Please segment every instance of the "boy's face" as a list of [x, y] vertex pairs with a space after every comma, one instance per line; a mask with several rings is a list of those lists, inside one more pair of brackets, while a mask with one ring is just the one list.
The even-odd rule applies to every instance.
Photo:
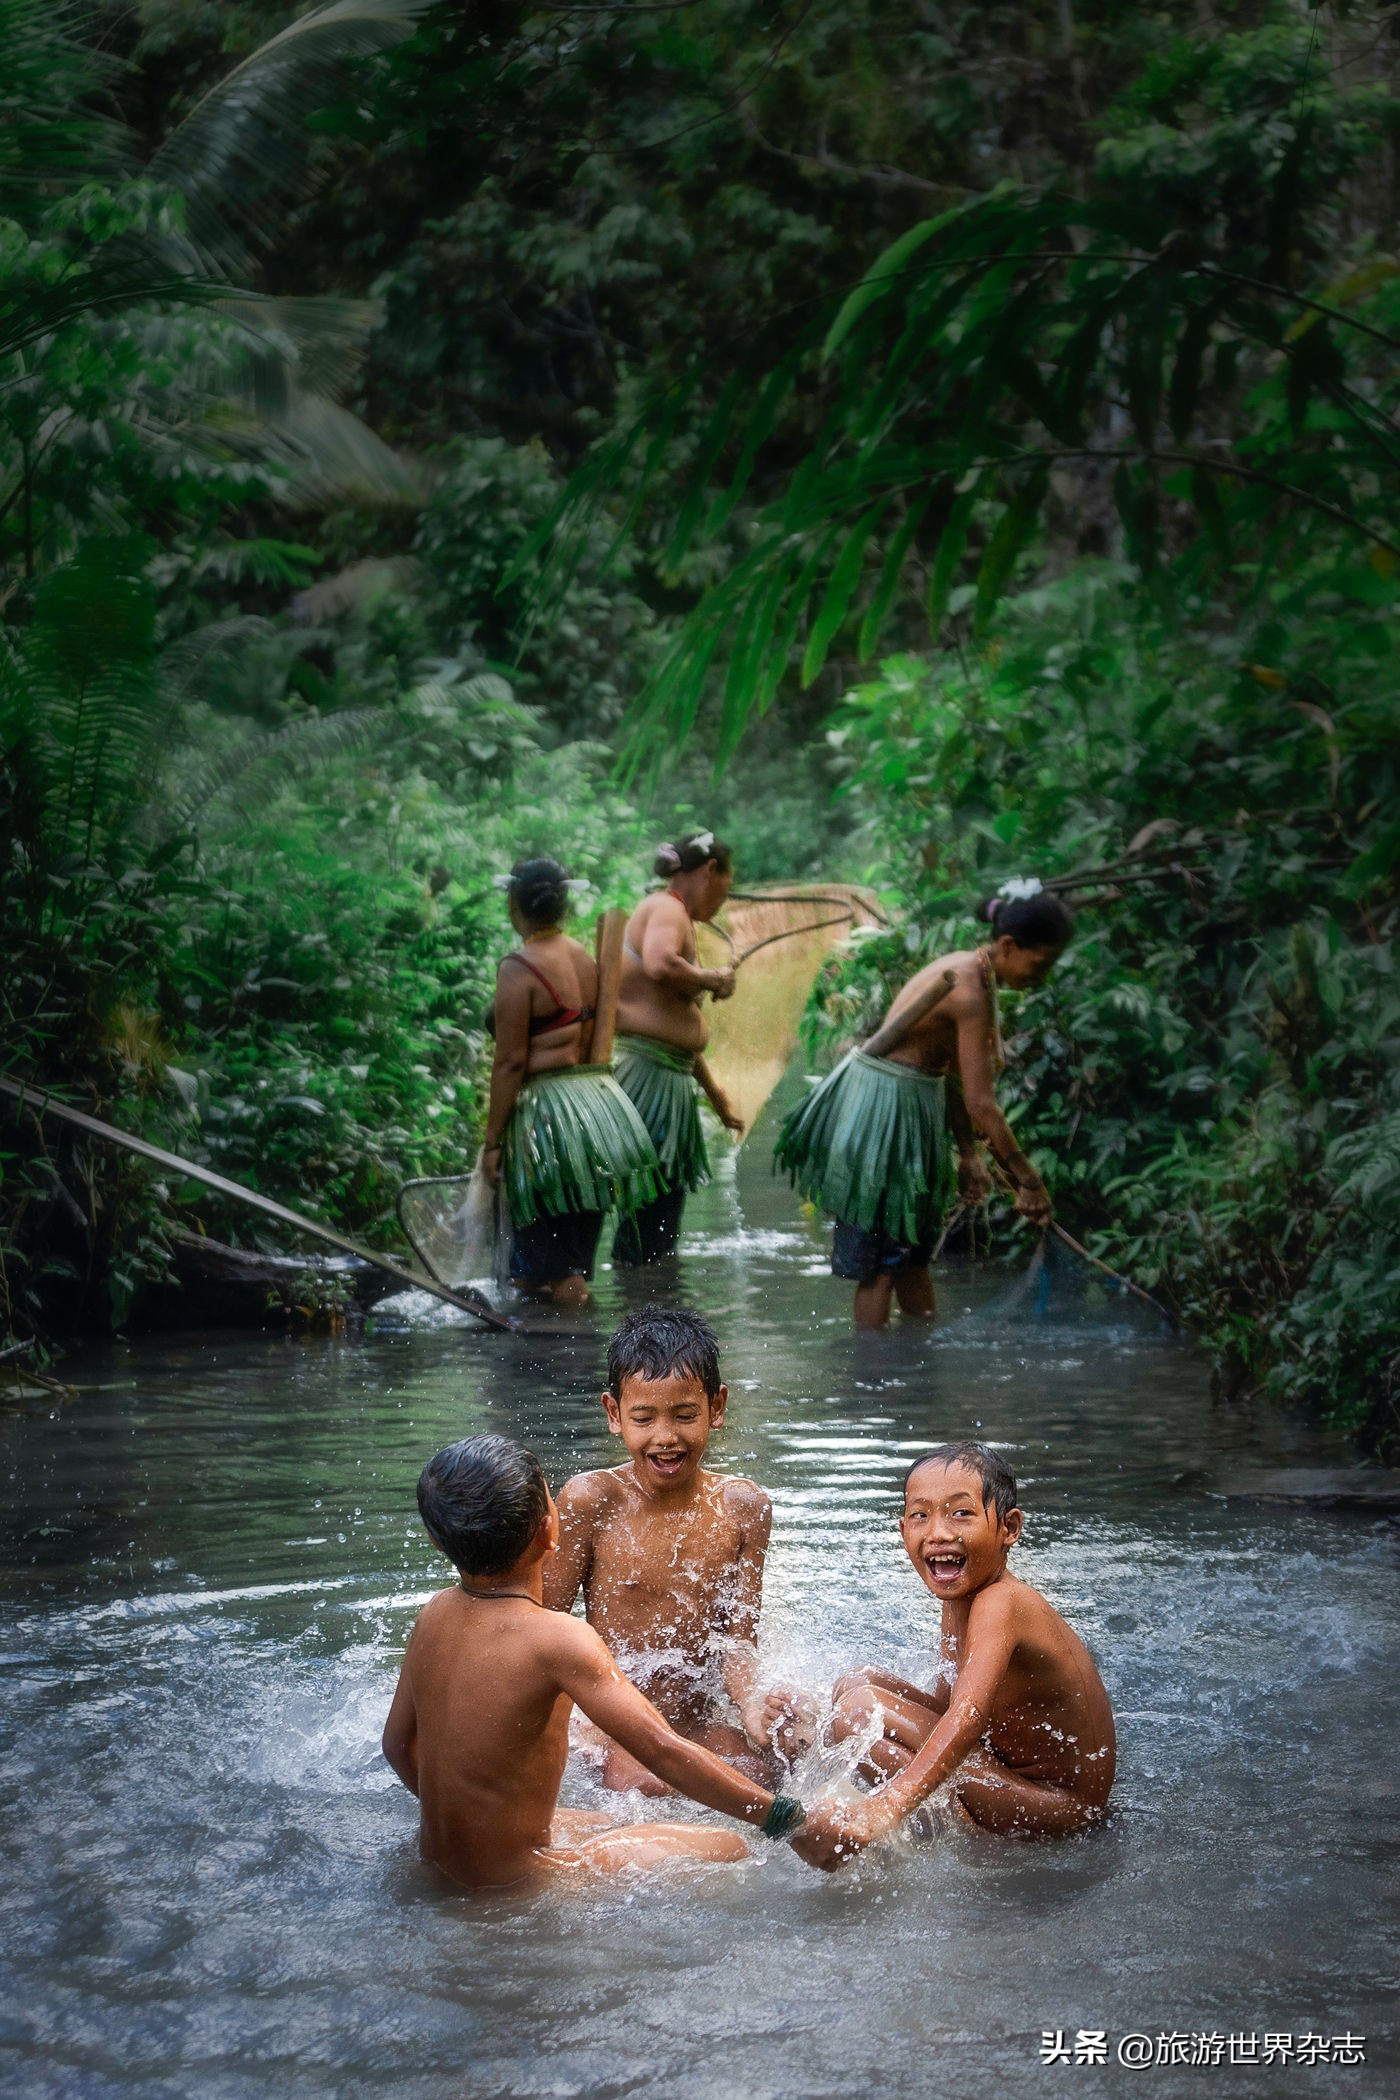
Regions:
[[969, 1598], [1003, 1571], [1009, 1547], [1021, 1536], [1022, 1514], [1017, 1508], [1001, 1519], [993, 1503], [984, 1504], [982, 1484], [976, 1472], [962, 1464], [930, 1464], [920, 1467], [907, 1484], [905, 1513], [899, 1526], [909, 1558], [930, 1592], [940, 1599]]
[[668, 1489], [690, 1485], [698, 1472], [712, 1431], [723, 1423], [728, 1388], [722, 1385], [711, 1400], [700, 1381], [689, 1375], [675, 1375], [653, 1381], [629, 1376], [623, 1380], [621, 1394], [605, 1393], [603, 1399], [611, 1432], [622, 1438], [639, 1478], [651, 1488]]

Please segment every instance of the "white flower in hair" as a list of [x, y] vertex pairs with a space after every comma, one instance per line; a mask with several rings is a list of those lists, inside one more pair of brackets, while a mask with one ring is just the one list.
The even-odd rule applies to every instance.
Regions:
[[714, 845], [714, 831], [706, 831], [694, 835], [688, 843], [708, 856]]
[[1038, 877], [1010, 878], [1000, 886], [997, 892], [998, 897], [1009, 902], [1028, 900], [1042, 893], [1044, 885]]

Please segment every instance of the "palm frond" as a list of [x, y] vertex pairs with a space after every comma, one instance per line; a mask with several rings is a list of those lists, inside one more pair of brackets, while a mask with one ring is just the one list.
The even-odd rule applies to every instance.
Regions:
[[229, 266], [267, 238], [270, 206], [304, 195], [311, 181], [305, 149], [309, 120], [338, 86], [350, 61], [379, 53], [410, 35], [431, 0], [330, 0], [271, 38], [207, 93], [164, 140], [149, 164], [150, 175], [179, 189], [186, 199], [189, 233], [202, 250]]
[[65, 0], [0, 0], [0, 215], [28, 223], [58, 185], [67, 187], [115, 173], [130, 160], [129, 144], [122, 126], [101, 102], [117, 68], [113, 60], [98, 50], [92, 32], [96, 26], [93, 9]]
[[[1203, 536], [1181, 556], [1181, 575], [1250, 540], [1272, 558], [1323, 523], [1400, 560], [1392, 518], [1393, 340], [1376, 322], [1337, 303], [1233, 272], [1230, 253], [1213, 257], [1159, 212], [1103, 196], [1086, 201], [1000, 189], [909, 231], [771, 368], [733, 373], [703, 420], [698, 376], [669, 387], [582, 465], [555, 513], [518, 557], [517, 572], [540, 565], [539, 599], [563, 589], [602, 516], [628, 534], [644, 500], [673, 518], [659, 566], [670, 579], [693, 546], [727, 531], [762, 467], [777, 491], [744, 521], [743, 553], [701, 599], [658, 665], [632, 716], [634, 767], [686, 737], [723, 665], [720, 762], [788, 675], [809, 685], [846, 635], [863, 657], [875, 646], [908, 567], [924, 571], [929, 625], [936, 637], [963, 582], [972, 582], [973, 638], [986, 637], [1021, 562], [1034, 551], [1039, 516], [1051, 485], [1094, 477], [1111, 483], [1125, 555], [1149, 578], [1163, 574], [1162, 512], [1198, 512]], [[1223, 344], [1253, 378], [1242, 402], [1207, 353]], [[812, 393], [820, 412], [795, 469], [781, 461], [795, 421], [810, 426]]]

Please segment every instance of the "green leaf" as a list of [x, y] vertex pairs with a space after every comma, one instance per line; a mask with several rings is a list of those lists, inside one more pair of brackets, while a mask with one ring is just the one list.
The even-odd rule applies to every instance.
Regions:
[[975, 502], [986, 476], [979, 476], [972, 486], [955, 499], [939, 538], [928, 586], [927, 615], [930, 631], [936, 641], [941, 629], [951, 592], [956, 581], [970, 526]]
[[977, 577], [974, 632], [983, 635], [1003, 589], [1034, 530], [1049, 482], [1049, 464], [1045, 462], [1033, 466], [1000, 518], [986, 547]]
[[967, 206], [961, 205], [910, 229], [887, 248], [843, 302], [823, 342], [821, 355], [824, 362], [831, 357], [863, 314], [888, 291], [909, 265], [911, 258], [939, 232], [966, 213]]
[[825, 661], [832, 641], [842, 625], [861, 575], [866, 547], [876, 526], [888, 507], [887, 499], [866, 513], [849, 536], [835, 565], [805, 649], [801, 670], [801, 682], [804, 688], [812, 683]]
[[887, 550], [882, 571], [862, 621], [856, 652], [864, 662], [872, 659], [901, 578], [908, 552], [923, 521], [932, 509], [941, 529], [952, 503], [952, 483], [946, 477], [930, 490], [914, 499]]

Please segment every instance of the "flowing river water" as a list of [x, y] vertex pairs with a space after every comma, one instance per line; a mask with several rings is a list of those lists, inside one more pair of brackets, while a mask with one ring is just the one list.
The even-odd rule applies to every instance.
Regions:
[[[1395, 1534], [1375, 1518], [1228, 1503], [1208, 1491], [1227, 1460], [1317, 1457], [1319, 1443], [1277, 1417], [1214, 1409], [1199, 1357], [1068, 1266], [1019, 1295], [1005, 1268], [949, 1269], [938, 1327], [857, 1338], [816, 1228], [770, 1178], [762, 1138], [693, 1203], [677, 1272], [623, 1284], [604, 1268], [596, 1314], [504, 1340], [418, 1300], [397, 1303], [364, 1339], [144, 1338], [68, 1362], [84, 1391], [67, 1405], [11, 1402], [3, 1415], [0, 2090], [44, 2097], [346, 2095], [794, 2100], [924, 2093], [1378, 2094], [1396, 2091], [1394, 1877], [1400, 1822], [1389, 1717], [1400, 1642]], [[415, 1860], [415, 1806], [380, 1762], [377, 1741], [413, 1612], [444, 1577], [415, 1517], [414, 1479], [435, 1447], [488, 1426], [532, 1442], [552, 1479], [612, 1459], [598, 1401], [606, 1334], [621, 1309], [667, 1289], [708, 1313], [719, 1330], [732, 1407], [712, 1462], [760, 1479], [776, 1503], [763, 1643], [779, 1668], [819, 1691], [864, 1659], [927, 1677], [935, 1625], [894, 1531], [898, 1477], [913, 1450], [971, 1433], [1004, 1445], [1021, 1479], [1028, 1534], [1017, 1563], [1089, 1640], [1118, 1711], [1121, 1772], [1109, 1827], [1055, 1847], [999, 1841], [963, 1830], [888, 1846], [829, 1880], [773, 1847], [746, 1863], [474, 1899], [445, 1886]], [[1311, 2037], [1366, 2036], [1364, 2064], [1309, 2062]], [[1162, 2061], [1134, 2070], [1117, 2057], [1130, 2033]], [[1294, 2053], [1264, 2061], [1265, 2036], [1292, 2035]], [[591, 1781], [571, 1769], [564, 1798], [588, 1803]], [[1042, 2062], [1047, 2030], [1072, 2060]]]

